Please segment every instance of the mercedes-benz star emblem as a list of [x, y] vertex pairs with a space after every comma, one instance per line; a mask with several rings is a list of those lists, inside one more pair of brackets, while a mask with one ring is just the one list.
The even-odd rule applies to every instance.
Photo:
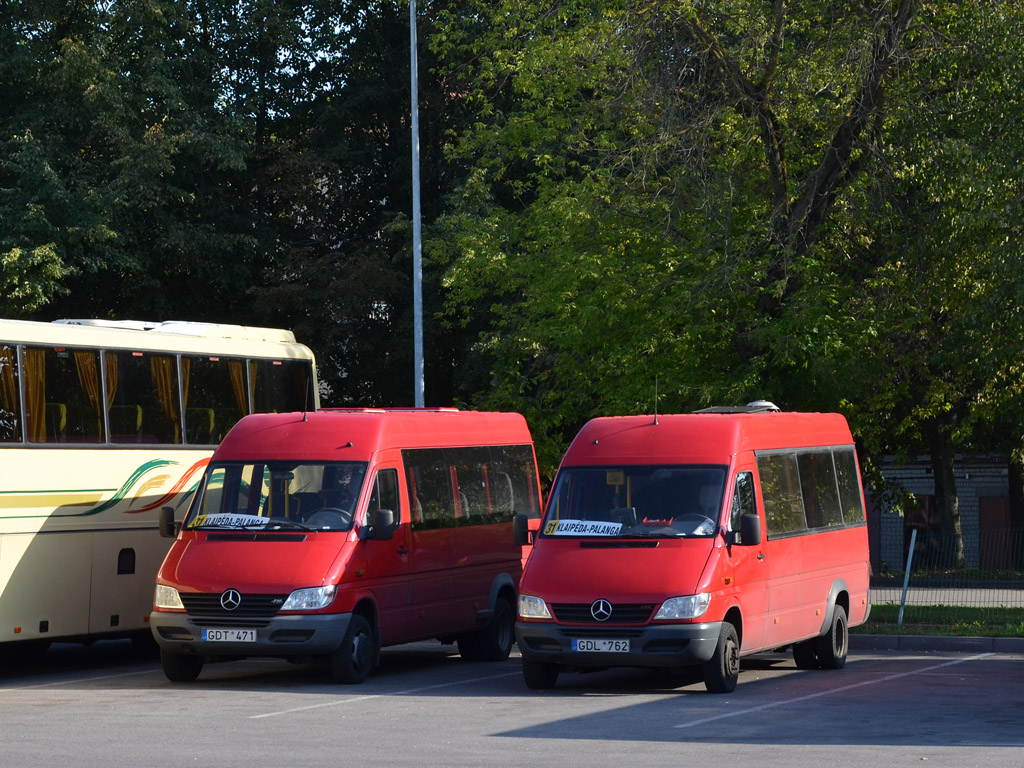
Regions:
[[241, 595], [236, 589], [229, 589], [222, 593], [220, 600], [220, 603], [223, 609], [227, 611], [232, 611], [238, 608], [241, 602]]
[[591, 606], [591, 614], [595, 620], [601, 622], [606, 621], [612, 616], [612, 606], [609, 601], [602, 599], [597, 599]]

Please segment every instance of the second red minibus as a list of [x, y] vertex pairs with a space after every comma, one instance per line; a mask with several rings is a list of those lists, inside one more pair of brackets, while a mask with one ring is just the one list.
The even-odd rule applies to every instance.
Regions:
[[169, 518], [163, 521], [165, 534], [177, 536], [158, 574], [150, 623], [168, 679], [180, 682], [195, 680], [206, 662], [253, 656], [326, 660], [339, 682], [361, 682], [378, 662], [380, 647], [433, 638], [456, 642], [463, 657], [481, 660], [507, 659], [514, 639], [515, 604], [524, 551], [513, 536], [513, 516], [539, 518], [540, 496], [535, 452], [525, 420], [519, 414], [466, 412], [449, 409], [381, 410], [325, 410], [308, 413], [263, 414], [244, 417], [216, 449], [180, 531]]
[[767, 404], [692, 414], [596, 418], [586, 424], [567, 450], [555, 479], [536, 541], [521, 581], [516, 633], [526, 684], [532, 688], [552, 687], [561, 672], [620, 666], [674, 669], [699, 665], [709, 691], [730, 692], [737, 684], [741, 656], [791, 645], [798, 667], [840, 668], [846, 661], [849, 628], [868, 619], [869, 555], [862, 486], [853, 441], [845, 419], [839, 414], [783, 413]]

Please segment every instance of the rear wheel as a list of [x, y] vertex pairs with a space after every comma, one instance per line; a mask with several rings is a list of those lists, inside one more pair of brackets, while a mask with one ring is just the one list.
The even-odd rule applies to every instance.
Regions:
[[816, 639], [816, 646], [817, 656], [821, 667], [825, 669], [840, 669], [845, 666], [848, 649], [848, 632], [847, 615], [843, 606], [837, 604], [833, 610], [832, 620], [828, 633]]
[[820, 666], [817, 655], [817, 638], [811, 639], [793, 644], [793, 655], [796, 665], [800, 669], [815, 669]]
[[549, 689], [555, 687], [560, 671], [558, 665], [552, 663], [532, 661], [525, 658], [522, 661], [523, 678], [528, 688], [536, 690]]
[[378, 640], [368, 620], [360, 614], [352, 614], [347, 632], [340, 648], [328, 657], [333, 678], [337, 683], [354, 684], [362, 683], [370, 673], [378, 656]]
[[733, 691], [737, 685], [740, 665], [739, 660], [740, 645], [735, 627], [730, 622], [723, 622], [715, 651], [711, 659], [703, 665], [702, 669], [705, 685], [709, 692], [718, 693], [728, 693]]
[[492, 616], [485, 627], [479, 630], [463, 634], [457, 638], [458, 648], [463, 659], [471, 661], [502, 661], [508, 658], [514, 641], [515, 614], [511, 604], [506, 599], [498, 599]]
[[178, 654], [161, 649], [160, 653], [161, 663], [165, 675], [171, 682], [180, 683], [192, 682], [197, 679], [203, 667], [203, 658], [195, 655]]

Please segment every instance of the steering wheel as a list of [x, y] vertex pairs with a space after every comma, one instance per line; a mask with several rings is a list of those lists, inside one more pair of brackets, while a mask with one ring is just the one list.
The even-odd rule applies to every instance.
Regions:
[[351, 526], [352, 518], [351, 513], [341, 508], [335, 507], [324, 507], [315, 510], [305, 517], [304, 521], [307, 525], [335, 529], [346, 529]]

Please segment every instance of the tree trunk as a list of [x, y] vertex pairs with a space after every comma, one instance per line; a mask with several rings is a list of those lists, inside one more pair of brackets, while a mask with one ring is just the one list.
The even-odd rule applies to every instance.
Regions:
[[961, 569], [966, 567], [966, 563], [959, 507], [959, 502], [954, 471], [954, 453], [948, 438], [948, 433], [934, 420], [924, 424], [923, 431], [929, 446], [929, 451], [935, 486], [935, 501], [940, 513], [942, 529], [943, 554], [950, 566]]

